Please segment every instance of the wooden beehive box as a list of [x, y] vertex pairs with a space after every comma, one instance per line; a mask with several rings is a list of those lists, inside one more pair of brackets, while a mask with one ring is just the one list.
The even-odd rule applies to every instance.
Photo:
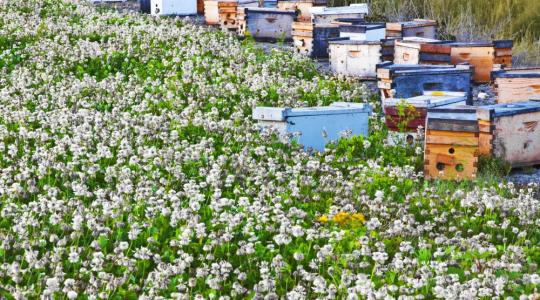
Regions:
[[304, 22], [311, 22], [311, 13], [310, 11], [312, 7], [319, 6], [326, 6], [328, 1], [324, 0], [280, 0], [277, 4], [277, 8], [285, 10], [295, 10], [298, 14], [297, 21]]
[[460, 92], [427, 91], [421, 96], [402, 99], [396, 98], [383, 99], [383, 107], [385, 115], [385, 122], [388, 128], [392, 131], [396, 131], [417, 132], [419, 127], [425, 127], [427, 113], [428, 109], [437, 108], [445, 108], [452, 107], [457, 105], [461, 106], [466, 105], [467, 96], [466, 93]]
[[407, 37], [416, 37], [432, 39], [436, 39], [437, 35], [437, 30], [438, 24], [435, 20], [416, 19], [412, 21], [391, 23], [386, 23], [386, 37], [389, 39], [401, 39]]
[[329, 54], [331, 69], [334, 73], [348, 76], [357, 77], [364, 79], [376, 79], [376, 70], [377, 66], [381, 61], [381, 43], [377, 41], [343, 40], [329, 41]]
[[328, 142], [335, 141], [348, 132], [352, 135], [359, 135], [368, 136], [369, 130], [369, 116], [372, 110], [370, 104], [350, 103], [337, 102], [327, 107], [289, 108], [258, 107], [253, 110], [253, 119], [258, 120], [262, 127], [273, 127], [284, 140], [287, 136], [294, 137], [298, 143], [309, 149], [310, 148], [320, 151], [324, 151], [325, 146]]
[[502, 159], [507, 162], [513, 167], [531, 166], [540, 164], [540, 101], [527, 101], [492, 105], [478, 108], [478, 118], [480, 134], [480, 144], [479, 155], [491, 155]]
[[197, 13], [201, 15], [204, 15], [204, 0], [197, 0]]
[[513, 42], [509, 40], [501, 40], [503, 41], [464, 43], [450, 43], [451, 49], [451, 64], [468, 63], [474, 67], [473, 81], [480, 83], [486, 83], [491, 81], [491, 73], [494, 69], [495, 65], [511, 66], [512, 62], [512, 50]]
[[430, 39], [412, 37], [414, 38], [406, 38], [401, 41], [395, 41], [394, 52], [394, 63], [399, 64], [431, 64], [435, 65], [442, 64], [450, 64], [451, 60], [451, 48], [446, 44], [449, 42]]
[[295, 48], [298, 53], [314, 58], [328, 58], [328, 44], [330, 40], [339, 38], [339, 29], [338, 25], [330, 24], [332, 25], [321, 25], [315, 26], [310, 22], [294, 22], [292, 25], [292, 36]]
[[492, 72], [492, 76], [493, 86], [496, 93], [496, 99], [497, 103], [509, 103], [523, 101], [530, 99], [532, 97], [536, 97], [540, 96], [540, 67], [536, 67], [532, 68], [520, 68], [506, 69]]
[[449, 179], [456, 180], [476, 178], [479, 149], [479, 127], [475, 108], [470, 106], [460, 106], [460, 107], [428, 109], [426, 125], [424, 162], [424, 174], [426, 179]]
[[382, 53], [382, 60], [385, 61], [392, 62], [394, 61], [394, 57], [395, 39], [381, 39], [382, 50], [381, 55]]
[[346, 37], [352, 40], [367, 41], [376, 41], [378, 42], [385, 37], [385, 27], [384, 23], [366, 23], [362, 24], [339, 24], [340, 37]]
[[386, 62], [377, 66], [378, 87], [381, 91], [382, 98], [409, 98], [423, 95], [424, 91], [436, 91], [463, 92], [467, 94], [468, 104], [471, 104], [471, 86], [472, 71], [470, 67], [466, 65], [450, 66], [446, 65], [402, 65]]
[[296, 11], [292, 10], [284, 10], [273, 8], [241, 8], [239, 14], [239, 31], [240, 35], [249, 35], [258, 41], [274, 41], [282, 39], [286, 41], [292, 40], [292, 25], [296, 16]]
[[314, 25], [322, 26], [326, 25], [330, 25], [338, 19], [349, 18], [363, 18], [369, 13], [369, 9], [367, 4], [351, 4], [350, 6], [334, 7], [328, 7], [318, 6], [310, 8], [311, 20]]

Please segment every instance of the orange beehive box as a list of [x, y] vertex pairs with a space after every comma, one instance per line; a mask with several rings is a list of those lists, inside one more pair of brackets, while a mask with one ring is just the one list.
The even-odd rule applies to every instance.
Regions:
[[460, 106], [460, 107], [428, 109], [426, 125], [424, 165], [424, 174], [427, 179], [450, 179], [455, 180], [472, 179], [476, 178], [480, 139], [479, 138], [479, 129], [476, 111], [475, 107], [467, 106]]
[[497, 96], [496, 99], [498, 103], [510, 103], [514, 102], [525, 101], [533, 97], [540, 97], [540, 67], [534, 67], [532, 68], [519, 68], [505, 69], [492, 72], [492, 76], [493, 86]]

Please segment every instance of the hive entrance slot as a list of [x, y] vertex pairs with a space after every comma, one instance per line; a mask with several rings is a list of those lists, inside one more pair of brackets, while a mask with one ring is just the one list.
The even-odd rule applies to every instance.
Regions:
[[464, 166], [461, 164], [457, 164], [455, 168], [457, 172], [463, 172], [464, 170]]
[[442, 171], [445, 169], [445, 164], [443, 163], [438, 162], [436, 166], [437, 170]]
[[454, 154], [455, 153], [455, 149], [453, 148], [449, 148], [448, 152], [451, 154]]

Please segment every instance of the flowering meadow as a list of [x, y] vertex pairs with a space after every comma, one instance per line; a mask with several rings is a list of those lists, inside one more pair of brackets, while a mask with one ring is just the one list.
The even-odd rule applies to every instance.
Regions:
[[2, 0], [0, 10], [0, 299], [357, 299], [490, 299], [495, 298], [538, 299], [540, 293], [540, 210], [537, 186], [519, 187], [490, 176], [473, 182], [424, 181], [422, 174], [422, 148], [385, 146], [386, 130], [377, 114], [371, 119], [371, 138], [353, 137], [332, 145], [323, 153], [308, 153], [295, 143], [282, 143], [273, 132], [261, 131], [250, 115], [256, 105], [287, 106], [324, 105], [335, 101], [372, 102], [378, 112], [377, 98], [362, 84], [318, 73], [312, 61], [282, 49], [266, 53], [249, 40], [239, 41], [234, 35], [192, 24], [189, 20], [122, 14], [82, 2], [62, 0]]

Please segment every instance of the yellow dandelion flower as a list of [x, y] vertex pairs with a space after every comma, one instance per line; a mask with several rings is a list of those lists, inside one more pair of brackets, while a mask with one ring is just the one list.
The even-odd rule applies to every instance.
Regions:
[[340, 212], [335, 215], [334, 216], [332, 220], [337, 223], [342, 224], [346, 222], [350, 217], [349, 213], [345, 212]]
[[352, 215], [352, 219], [356, 221], [361, 222], [363, 225], [366, 221], [365, 216], [361, 213], [355, 213]]
[[322, 223], [327, 223], [328, 221], [328, 217], [324, 215], [322, 216], [320, 216], [317, 220]]

